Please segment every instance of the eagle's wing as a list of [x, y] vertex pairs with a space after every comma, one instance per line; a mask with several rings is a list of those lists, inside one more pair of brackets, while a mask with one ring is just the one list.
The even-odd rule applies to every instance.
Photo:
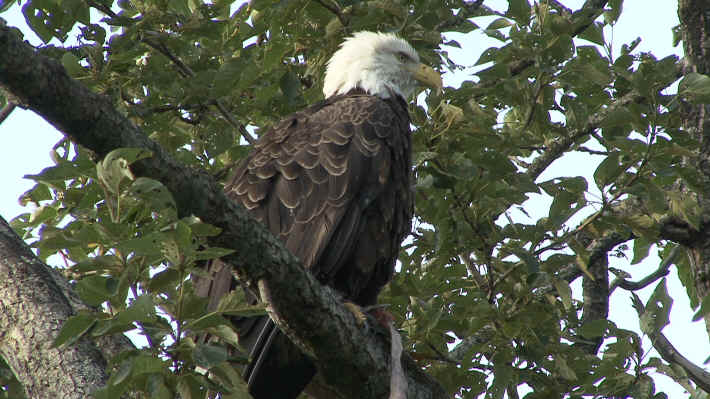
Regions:
[[[409, 184], [410, 151], [409, 120], [405, 103], [399, 100], [385, 101], [376, 97], [363, 95], [346, 95], [332, 98], [286, 118], [261, 137], [225, 189], [228, 195], [246, 208], [284, 242], [286, 247], [323, 283], [334, 287], [346, 298], [362, 305], [373, 304], [381, 288], [391, 277], [398, 249], [405, 233], [409, 231], [412, 209], [412, 197]], [[238, 330], [241, 344], [250, 351], [251, 363], [244, 371], [254, 398], [295, 398], [316, 372], [312, 362], [279, 331], [267, 316], [232, 320]], [[236, 287], [227, 266], [215, 261], [210, 269], [213, 279], [196, 283], [198, 294], [210, 296], [210, 305]], [[232, 282], [224, 285], [222, 278]]]
[[[283, 240], [287, 248], [322, 282], [339, 288], [347, 298], [359, 302], [360, 293], [370, 284], [377, 284], [377, 292], [391, 277], [391, 269], [378, 281], [371, 280], [376, 267], [392, 269], [394, 262], [390, 240], [398, 247], [402, 237], [392, 237], [396, 203], [389, 203], [388, 208], [366, 213], [382, 196], [383, 191], [393, 191], [393, 185], [409, 185], [408, 171], [393, 173], [393, 164], [409, 164], [409, 126], [406, 112], [395, 112], [391, 104], [376, 97], [363, 95], [341, 97], [298, 113], [277, 125], [260, 140], [226, 189], [228, 194], [247, 208], [275, 234]], [[334, 281], [343, 267], [365, 267], [360, 273], [346, 273], [351, 278], [359, 279], [344, 285]], [[378, 223], [382, 238], [365, 228], [368, 223]], [[352, 255], [355, 250], [364, 260], [353, 264]], [[393, 177], [406, 180], [393, 182]], [[376, 249], [384, 244], [388, 248]]]

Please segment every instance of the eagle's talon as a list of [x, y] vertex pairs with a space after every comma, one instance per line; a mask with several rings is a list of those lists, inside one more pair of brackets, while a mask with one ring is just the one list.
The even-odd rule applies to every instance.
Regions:
[[363, 308], [356, 304], [352, 302], [346, 301], [344, 305], [354, 316], [356, 320], [361, 327], [366, 323], [367, 319], [367, 314], [365, 313], [366, 309]]

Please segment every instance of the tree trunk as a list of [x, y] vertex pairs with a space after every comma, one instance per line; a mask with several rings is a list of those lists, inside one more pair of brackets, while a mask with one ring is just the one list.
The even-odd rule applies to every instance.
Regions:
[[[678, 12], [681, 25], [681, 30], [686, 62], [684, 75], [693, 72], [707, 75], [710, 71], [710, 14], [710, 3], [704, 0], [679, 0]], [[697, 199], [702, 211], [703, 218], [702, 223], [707, 224], [710, 218], [710, 105], [706, 104], [696, 105], [684, 104], [682, 111], [685, 130], [699, 143], [699, 152], [696, 161], [696, 165], [701, 174], [705, 188], [699, 192]], [[689, 248], [691, 266], [694, 277], [696, 293], [700, 301], [710, 293], [710, 229], [702, 227], [698, 237], [694, 237]], [[710, 334], [710, 318], [705, 317], [706, 329]]]
[[63, 277], [36, 258], [29, 248], [14, 232], [4, 219], [0, 218], [0, 353], [23, 386], [27, 398], [86, 398], [92, 392], [106, 383], [106, 358], [93, 342], [84, 339], [65, 348], [50, 348], [64, 321], [83, 306], [68, 290], [69, 286]]

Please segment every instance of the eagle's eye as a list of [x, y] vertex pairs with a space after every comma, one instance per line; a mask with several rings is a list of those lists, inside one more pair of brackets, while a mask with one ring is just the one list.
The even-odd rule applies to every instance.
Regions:
[[409, 61], [409, 56], [403, 52], [398, 52], [397, 55], [400, 62], [406, 62], [408, 59]]

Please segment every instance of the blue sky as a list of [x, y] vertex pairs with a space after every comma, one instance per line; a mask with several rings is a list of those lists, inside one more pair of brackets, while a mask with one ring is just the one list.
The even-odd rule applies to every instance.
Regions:
[[[4, 188], [0, 193], [0, 214], [8, 220], [27, 210], [19, 205], [17, 199], [22, 193], [33, 186], [33, 182], [23, 179], [23, 175], [38, 173], [42, 168], [53, 165], [48, 153], [61, 136], [55, 129], [31, 112], [18, 109], [0, 126], [0, 135], [5, 143], [0, 149], [0, 181]], [[673, 48], [671, 28], [678, 24], [676, 0], [626, 0], [621, 18], [613, 29], [607, 29], [607, 38], [613, 37], [613, 48], [617, 53], [622, 45], [641, 36], [642, 40], [636, 51], [651, 51], [658, 59], [670, 54], [681, 54], [681, 47]], [[685, 290], [679, 283], [673, 268], [668, 280], [669, 293], [674, 300], [670, 325], [663, 331], [674, 345], [690, 360], [700, 365], [710, 356], [710, 346], [703, 322], [691, 322], [693, 312], [690, 308]], [[475, 31], [460, 41], [466, 50], [450, 50], [451, 57], [462, 64], [473, 65], [483, 50], [491, 46], [501, 44]], [[638, 331], [638, 319], [630, 304], [629, 294], [618, 289], [612, 297], [611, 308], [611, 319], [620, 327]], [[540, 181], [561, 175], [592, 175], [597, 161], [569, 157], [555, 163]], [[659, 377], [656, 384], [673, 398], [689, 397], [678, 385], [663, 377]], [[658, 259], [650, 259], [646, 263], [625, 269], [637, 280], [657, 267]], [[23, 27], [25, 23], [16, 6], [13, 11], [0, 15], [12, 26]], [[539, 208], [542, 215], [546, 213], [546, 200], [540, 197], [537, 202], [532, 202], [530, 206]], [[486, 5], [505, 10], [505, 1], [486, 1]], [[561, 1], [569, 7], [576, 10], [584, 1]], [[448, 76], [446, 82], [453, 85], [467, 76]], [[647, 299], [655, 286], [651, 286], [639, 293], [643, 300]], [[35, 44], [39, 43], [38, 39], [25, 29], [28, 40]], [[644, 348], [650, 348], [649, 341], [645, 340]]]

